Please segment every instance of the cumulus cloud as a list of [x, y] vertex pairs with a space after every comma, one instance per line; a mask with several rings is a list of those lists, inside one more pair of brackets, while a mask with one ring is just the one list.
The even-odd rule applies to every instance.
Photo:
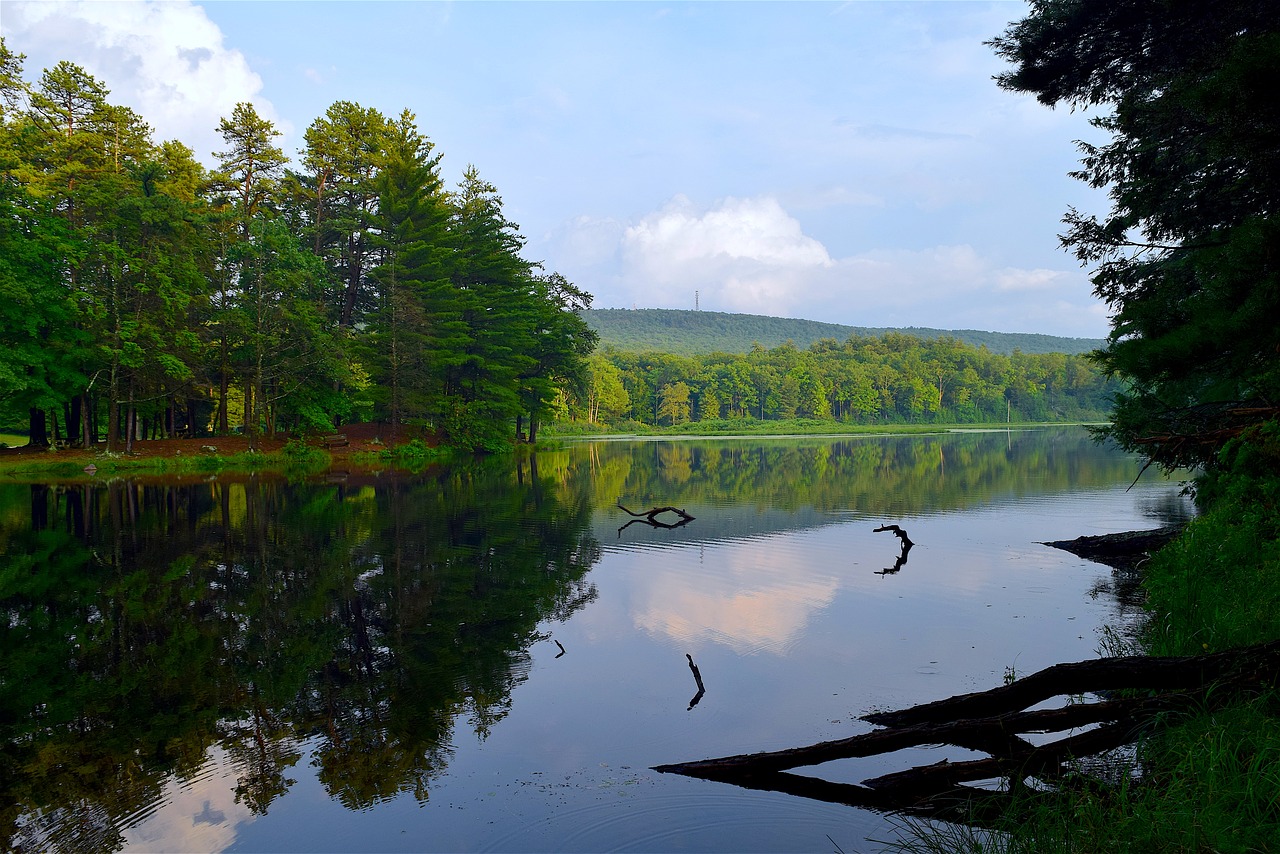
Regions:
[[582, 217], [566, 224], [556, 236], [557, 268], [596, 296], [596, 307], [694, 308], [695, 300], [702, 309], [811, 319], [868, 327], [920, 327], [1045, 333], [1079, 337], [1102, 337], [1107, 327], [1106, 309], [1090, 295], [1088, 283], [1079, 272], [1000, 265], [967, 242], [918, 248], [884, 248], [836, 258], [772, 197], [730, 198], [703, 209], [679, 195], [662, 207], [628, 224]]
[[[192, 147], [199, 159], [212, 164], [211, 152], [224, 147], [216, 128], [221, 118], [230, 115], [236, 103], [247, 100], [285, 132], [271, 104], [260, 96], [263, 83], [240, 51], [225, 47], [222, 33], [201, 8], [183, 0], [167, 2], [106, 3], [80, 2], [5, 2], [5, 32], [11, 50], [49, 59], [48, 66], [65, 59], [85, 68], [110, 90], [112, 102], [131, 107], [155, 129], [157, 141], [175, 138]], [[28, 79], [37, 80], [40, 68], [28, 67]]]
[[621, 237], [620, 253], [629, 276], [641, 279], [651, 294], [676, 301], [699, 289], [730, 311], [756, 312], [794, 303], [807, 273], [832, 266], [833, 262], [822, 243], [804, 234], [799, 222], [789, 215], [774, 198], [726, 199], [713, 209], [700, 211], [684, 196], [677, 196], [661, 209], [626, 228]]

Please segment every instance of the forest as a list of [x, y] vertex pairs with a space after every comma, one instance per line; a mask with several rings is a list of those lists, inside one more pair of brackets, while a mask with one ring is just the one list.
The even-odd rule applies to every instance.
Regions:
[[[1093, 419], [1105, 417], [1112, 386], [1080, 354], [999, 352], [949, 337], [898, 334], [827, 336], [798, 349], [790, 340], [740, 353], [644, 353], [659, 343], [597, 353], [589, 293], [522, 254], [526, 241], [504, 213], [499, 191], [470, 165], [455, 189], [443, 186], [439, 153], [408, 110], [393, 118], [355, 103], [339, 100], [305, 130], [305, 145], [292, 160], [275, 142], [280, 132], [249, 103], [239, 103], [217, 128], [225, 144], [210, 170], [179, 140], [156, 142], [143, 116], [111, 102], [105, 85], [69, 61], [45, 70], [35, 84], [24, 82], [23, 58], [0, 45], [0, 428], [28, 436], [31, 445], [130, 448], [133, 439], [244, 433], [249, 437], [329, 432], [344, 423], [377, 421], [393, 441], [416, 430], [454, 449], [497, 450], [537, 438], [539, 425], [551, 420], [590, 425], [675, 425], [724, 419], [835, 419], [852, 423]], [[781, 329], [785, 320], [706, 314], [724, 329]]]
[[620, 425], [629, 422], [659, 427], [722, 420], [834, 419], [848, 424], [1103, 420], [1119, 385], [1105, 377], [1085, 355], [997, 353], [947, 337], [926, 340], [893, 332], [878, 336], [852, 336], [843, 342], [825, 338], [802, 350], [789, 343], [767, 350], [759, 345], [746, 354], [681, 355], [622, 352], [607, 348], [588, 357], [584, 388], [565, 397], [564, 418], [586, 424]]
[[305, 145], [293, 162], [275, 143], [280, 132], [249, 103], [239, 103], [217, 128], [226, 145], [209, 171], [180, 140], [155, 142], [143, 116], [111, 102], [105, 85], [69, 61], [46, 70], [33, 86], [23, 81], [23, 58], [0, 45], [0, 422], [29, 435], [31, 444], [127, 445], [133, 437], [226, 433], [240, 426], [250, 438], [279, 431], [328, 430], [343, 422], [372, 420], [424, 428], [455, 448], [497, 449], [519, 434], [533, 438], [539, 420], [562, 386], [576, 382], [597, 337], [576, 312], [590, 305], [590, 295], [521, 254], [525, 240], [504, 214], [498, 190], [470, 166], [455, 189], [442, 186], [440, 156], [408, 110], [393, 118], [354, 103], [339, 100], [305, 130]]

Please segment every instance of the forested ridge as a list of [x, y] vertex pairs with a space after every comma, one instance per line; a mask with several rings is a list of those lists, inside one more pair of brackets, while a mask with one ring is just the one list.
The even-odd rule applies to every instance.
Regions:
[[948, 337], [975, 347], [985, 347], [993, 352], [1007, 355], [1014, 352], [1083, 354], [1102, 347], [1103, 339], [1070, 338], [1030, 333], [1008, 333], [973, 330], [944, 330], [918, 327], [890, 328], [852, 326], [811, 320], [722, 312], [673, 309], [592, 309], [582, 312], [585, 321], [600, 335], [600, 345], [626, 351], [659, 351], [683, 355], [722, 353], [748, 353], [757, 344], [769, 349], [791, 342], [801, 349], [827, 338], [843, 341], [852, 336], [873, 337], [894, 333], [925, 339]]
[[394, 440], [399, 426], [420, 426], [455, 448], [497, 448], [534, 431], [552, 401], [579, 378], [596, 337], [576, 312], [589, 306], [591, 296], [522, 255], [525, 240], [504, 213], [498, 190], [469, 166], [456, 189], [442, 186], [439, 154], [408, 111], [392, 118], [352, 102], [338, 101], [308, 127], [294, 167], [275, 141], [280, 132], [248, 103], [240, 103], [218, 126], [224, 145], [209, 171], [181, 141], [155, 142], [143, 116], [111, 102], [105, 85], [69, 61], [46, 70], [34, 85], [23, 81], [23, 58], [0, 45], [0, 422], [28, 431], [33, 445], [59, 441], [127, 448], [133, 437], [227, 432], [242, 424], [249, 437], [281, 430], [328, 430], [345, 421], [382, 420]]
[[1059, 353], [1003, 355], [947, 337], [926, 340], [895, 332], [877, 336], [852, 336], [842, 342], [828, 337], [803, 350], [789, 343], [770, 349], [757, 345], [748, 354], [718, 353], [684, 356], [660, 352], [624, 352], [607, 348], [588, 357], [585, 384], [567, 398], [566, 417], [579, 423], [612, 425], [627, 422], [658, 426], [725, 420], [833, 419], [849, 423], [965, 423], [1104, 419], [1118, 386], [1106, 378], [1086, 356]]

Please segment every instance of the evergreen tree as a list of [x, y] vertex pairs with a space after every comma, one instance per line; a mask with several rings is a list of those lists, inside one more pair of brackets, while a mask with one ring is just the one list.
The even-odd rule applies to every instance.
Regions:
[[[533, 283], [532, 316], [520, 320], [532, 323], [530, 355], [533, 363], [520, 375], [520, 395], [529, 420], [528, 441], [536, 442], [539, 422], [548, 414], [550, 405], [562, 389], [581, 393], [588, 380], [586, 359], [595, 348], [599, 336], [583, 320], [580, 313], [590, 307], [592, 296], [569, 283], [561, 274], [553, 273], [548, 276], [535, 277]], [[521, 429], [517, 422], [517, 435]]]
[[503, 447], [510, 441], [511, 425], [521, 412], [524, 404], [519, 395], [520, 379], [534, 367], [535, 299], [533, 277], [535, 266], [520, 256], [524, 241], [515, 224], [506, 219], [496, 187], [482, 179], [474, 166], [469, 166], [452, 200], [453, 213], [451, 227], [457, 247], [451, 274], [469, 339], [456, 361], [446, 369], [445, 395], [449, 398], [442, 426], [445, 434], [462, 446], [479, 449]]
[[378, 400], [395, 436], [399, 425], [406, 423], [433, 424], [442, 416], [447, 369], [460, 363], [469, 340], [449, 268], [453, 259], [453, 237], [449, 229], [451, 213], [439, 173], [439, 155], [433, 153], [432, 143], [417, 130], [413, 115], [406, 111], [398, 118], [389, 137], [384, 166], [375, 182], [379, 192], [378, 247], [383, 262], [371, 274], [378, 286], [379, 309], [372, 321], [364, 350], [379, 387]]
[[221, 119], [218, 130], [228, 148], [222, 152], [214, 152], [222, 170], [214, 175], [214, 186], [225, 194], [220, 201], [222, 219], [211, 226], [218, 232], [214, 238], [220, 257], [215, 269], [215, 295], [210, 324], [216, 339], [215, 365], [213, 371], [218, 380], [217, 431], [225, 435], [229, 430], [229, 393], [233, 370], [232, 354], [245, 330], [237, 325], [244, 317], [236, 310], [241, 295], [235, 291], [240, 280], [235, 262], [248, 256], [237, 244], [251, 240], [251, 224], [265, 207], [270, 208], [279, 187], [279, 180], [287, 158], [273, 140], [281, 134], [271, 121], [259, 115], [252, 103], [240, 102], [234, 108], [231, 116]]
[[372, 229], [377, 218], [380, 194], [377, 177], [389, 148], [397, 144], [393, 137], [401, 133], [376, 110], [347, 101], [337, 101], [306, 130], [302, 163], [308, 174], [293, 179], [307, 201], [305, 209], [315, 254], [324, 258], [336, 282], [341, 283], [332, 300], [333, 316], [341, 327], [350, 327], [376, 304], [370, 288], [369, 273], [375, 263]]
[[1275, 250], [1280, 241], [1280, 111], [1274, 97], [1280, 77], [1280, 19], [1271, 0], [1224, 0], [1212, 3], [1121, 0], [1105, 3], [1035, 0], [1029, 15], [992, 42], [996, 52], [1015, 66], [997, 79], [1004, 88], [1033, 93], [1045, 104], [1111, 110], [1092, 122], [1111, 137], [1104, 145], [1082, 144], [1082, 167], [1075, 175], [1092, 186], [1108, 188], [1112, 208], [1101, 220], [1070, 210], [1064, 241], [1084, 263], [1094, 265], [1094, 290], [1114, 311], [1111, 336], [1098, 357], [1104, 369], [1129, 381], [1118, 400], [1110, 436], [1164, 466], [1214, 465], [1219, 447], [1249, 424], [1275, 416], [1280, 391], [1280, 259]]

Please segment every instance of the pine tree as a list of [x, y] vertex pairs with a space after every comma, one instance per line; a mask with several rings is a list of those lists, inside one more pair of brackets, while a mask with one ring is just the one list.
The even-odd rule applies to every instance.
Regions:
[[1213, 466], [1223, 442], [1262, 419], [1275, 418], [1280, 395], [1280, 259], [1275, 250], [1280, 243], [1280, 112], [1274, 96], [1280, 76], [1280, 19], [1271, 0], [1226, 0], [1210, 3], [1120, 0], [1104, 3], [1037, 0], [1026, 17], [992, 42], [996, 52], [1016, 66], [997, 79], [1004, 88], [1033, 93], [1045, 104], [1111, 110], [1092, 122], [1111, 137], [1104, 145], [1080, 144], [1084, 157], [1077, 178], [1109, 192], [1112, 208], [1101, 220], [1071, 210], [1064, 242], [1084, 264], [1094, 265], [1094, 290], [1114, 311], [1111, 336], [1098, 357], [1104, 369], [1127, 380], [1127, 389], [1118, 396], [1111, 436], [1163, 466]]

